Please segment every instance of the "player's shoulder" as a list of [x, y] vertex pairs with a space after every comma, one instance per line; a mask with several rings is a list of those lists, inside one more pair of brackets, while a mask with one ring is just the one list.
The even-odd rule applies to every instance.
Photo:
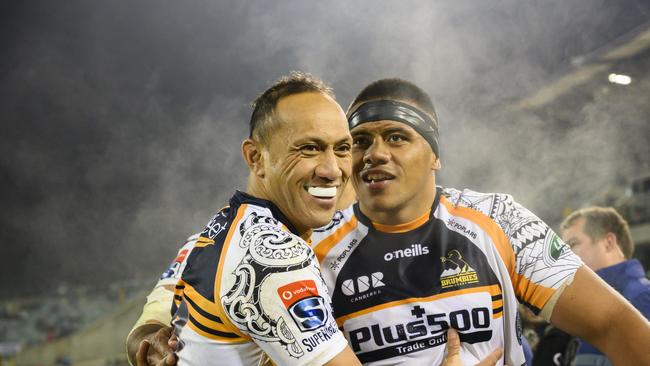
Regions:
[[488, 193], [480, 192], [469, 189], [459, 189], [446, 187], [442, 187], [441, 196], [451, 207], [460, 207], [469, 208], [493, 219], [498, 216], [515, 207], [516, 203], [511, 195], [503, 193]]
[[354, 204], [344, 209], [336, 211], [333, 216], [331, 221], [324, 226], [313, 230], [311, 240], [315, 243], [319, 241], [323, 238], [327, 237], [344, 227], [353, 225], [358, 221], [354, 211]]

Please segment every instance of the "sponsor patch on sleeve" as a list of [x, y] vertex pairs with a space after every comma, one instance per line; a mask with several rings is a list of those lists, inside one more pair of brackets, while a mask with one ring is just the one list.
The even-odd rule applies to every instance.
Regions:
[[319, 294], [314, 280], [303, 280], [290, 283], [279, 288], [277, 291], [284, 305], [301, 331], [311, 331], [319, 328], [326, 324], [328, 317], [328, 312], [323, 299]]
[[160, 278], [161, 279], [165, 279], [174, 277], [179, 274], [178, 273], [179, 270], [189, 251], [188, 249], [182, 249], [178, 254], [178, 255], [170, 265], [168, 269], [164, 271]]

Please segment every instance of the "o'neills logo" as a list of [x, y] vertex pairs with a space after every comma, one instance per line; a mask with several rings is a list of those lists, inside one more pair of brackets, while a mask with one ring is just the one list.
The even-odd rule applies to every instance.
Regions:
[[463, 258], [458, 250], [450, 250], [446, 257], [440, 257], [444, 269], [440, 276], [442, 288], [446, 288], [478, 282], [478, 277], [476, 272]]
[[386, 253], [384, 256], [384, 260], [388, 262], [392, 260], [407, 257], [414, 257], [430, 253], [429, 252], [429, 248], [421, 244], [412, 244], [409, 248], [396, 250], [396, 251]]

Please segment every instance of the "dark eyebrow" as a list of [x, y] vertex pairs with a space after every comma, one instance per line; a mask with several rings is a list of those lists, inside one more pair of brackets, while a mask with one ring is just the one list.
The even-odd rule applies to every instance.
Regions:
[[338, 141], [333, 145], [337, 146], [335, 145], [340, 145], [345, 143], [349, 143], [350, 141], [350, 139], [348, 138], [344, 138]]
[[[406, 128], [398, 126], [394, 126], [380, 131], [381, 136], [382, 135], [386, 135], [394, 133], [400, 133], [408, 135], [410, 135], [414, 132]], [[363, 135], [371, 135], [370, 131], [364, 130], [360, 130], [362, 131], [356, 131], [351, 132], [351, 133], [353, 137]]]
[[412, 133], [411, 131], [405, 128], [399, 127], [391, 127], [381, 132], [383, 136], [384, 135], [391, 134], [397, 132], [409, 135]]
[[[322, 139], [318, 137], [306, 137], [303, 139], [301, 139], [294, 142], [295, 145], [300, 145], [308, 143], [314, 143], [320, 146], [324, 146], [328, 144], [327, 142]], [[332, 145], [336, 146], [345, 143], [349, 142], [349, 138], [343, 138], [338, 141], [337, 141]]]

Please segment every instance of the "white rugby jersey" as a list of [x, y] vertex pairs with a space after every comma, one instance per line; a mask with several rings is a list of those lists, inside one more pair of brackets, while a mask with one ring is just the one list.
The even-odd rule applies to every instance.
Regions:
[[180, 261], [182, 274], [176, 286], [172, 322], [180, 342], [178, 351], [179, 365], [257, 365], [263, 350], [277, 365], [322, 365], [342, 351], [347, 344], [332, 314], [330, 297], [312, 250], [295, 232], [292, 225], [271, 202], [238, 192], [230, 199], [230, 206], [223, 209], [212, 219], [187, 256]]
[[393, 226], [374, 224], [360, 212], [357, 203], [337, 213], [331, 224], [315, 231], [312, 237], [313, 247], [321, 265], [323, 276], [331, 292], [336, 320], [361, 362], [373, 365], [438, 365], [443, 361], [447, 328], [452, 327], [458, 330], [462, 344], [461, 359], [464, 364], [476, 364], [498, 347], [504, 347], [504, 357], [497, 365], [525, 365], [521, 341], [521, 328], [517, 308], [517, 299], [538, 313], [548, 304], [544, 312], [550, 314], [552, 303], [548, 301], [575, 273], [582, 263], [546, 224], [507, 195], [478, 193], [468, 190], [443, 189], [439, 187], [431, 211], [410, 223]]

